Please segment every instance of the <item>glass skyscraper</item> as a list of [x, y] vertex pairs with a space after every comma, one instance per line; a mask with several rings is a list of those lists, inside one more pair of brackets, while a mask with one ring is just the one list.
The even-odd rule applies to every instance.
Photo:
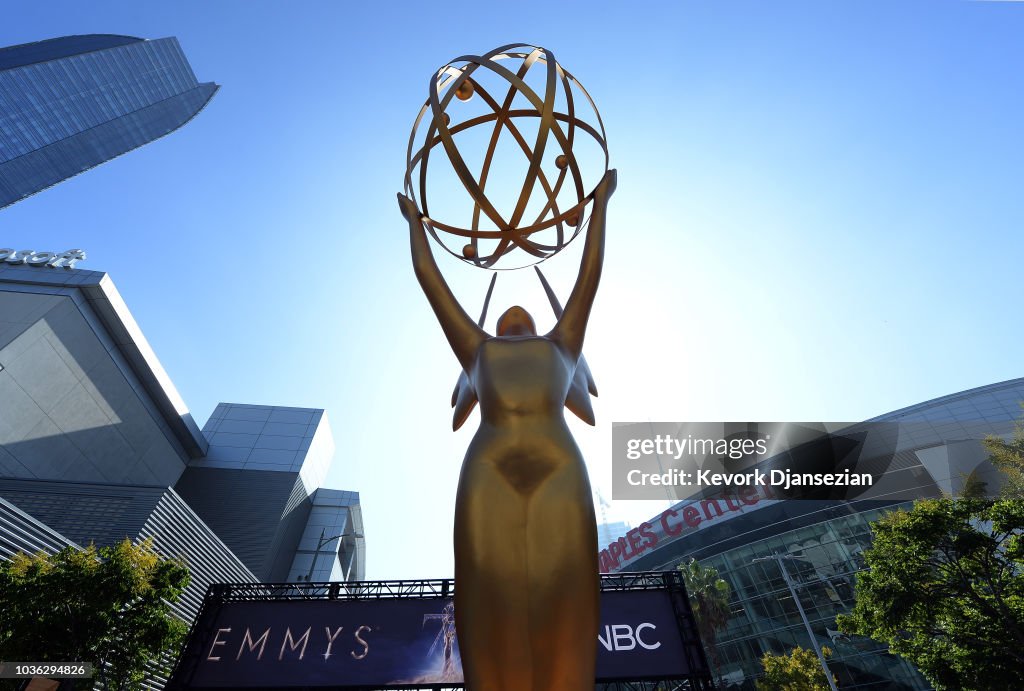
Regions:
[[219, 87], [214, 82], [198, 83], [175, 37], [151, 40], [116, 35], [85, 35], [64, 37], [0, 49], [0, 209], [171, 132], [186, 123], [204, 107]]

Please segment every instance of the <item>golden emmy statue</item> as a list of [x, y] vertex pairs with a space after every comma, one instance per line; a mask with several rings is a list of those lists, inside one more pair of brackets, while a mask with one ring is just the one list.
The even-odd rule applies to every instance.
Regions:
[[[599, 610], [599, 584], [595, 514], [586, 468], [564, 418], [564, 406], [593, 425], [589, 395], [597, 392], [582, 354], [585, 331], [601, 273], [608, 201], [616, 186], [616, 172], [608, 169], [603, 130], [583, 122], [574, 103], [592, 102], [575, 79], [560, 67], [549, 50], [513, 44], [480, 56], [464, 56], [438, 71], [410, 141], [405, 195], [399, 195], [400, 208], [408, 222], [415, 274], [462, 369], [452, 402], [457, 430], [479, 401], [481, 422], [463, 461], [455, 506], [455, 622], [468, 691], [590, 691], [594, 686]], [[491, 268], [516, 248], [543, 261], [584, 230], [586, 236], [578, 278], [563, 310], [543, 275], [538, 272], [558, 321], [546, 335], [538, 335], [530, 313], [515, 305], [499, 317], [493, 337], [482, 328], [487, 310], [476, 323], [457, 302], [434, 260], [427, 234], [444, 246], [438, 233], [470, 239], [456, 256], [476, 266]], [[473, 202], [473, 217], [469, 229], [448, 225], [430, 216], [426, 202], [428, 152], [440, 144]], [[512, 214], [503, 217], [484, 192], [498, 137], [503, 132], [511, 135], [527, 160], [526, 180]], [[454, 139], [469, 128], [490, 123], [494, 128], [480, 176], [471, 176]], [[581, 131], [600, 146], [604, 160], [603, 176], [590, 194], [585, 194], [576, 140]], [[491, 109], [481, 115], [460, 112], [457, 105], [477, 95]], [[535, 222], [522, 222], [538, 183], [544, 194]], [[500, 104], [482, 77], [501, 78], [509, 89]], [[543, 96], [527, 82], [531, 68], [544, 73]], [[527, 121], [536, 125], [537, 135], [532, 147], [523, 133]], [[521, 94], [533, 108], [513, 108], [515, 95]], [[420, 124], [426, 124], [424, 143], [413, 149]], [[559, 95], [568, 105], [564, 112], [558, 109]], [[516, 72], [502, 63], [519, 62]]]

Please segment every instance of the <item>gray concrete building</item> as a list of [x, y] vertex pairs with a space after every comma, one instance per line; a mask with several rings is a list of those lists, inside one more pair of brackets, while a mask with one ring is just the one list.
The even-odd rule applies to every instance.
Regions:
[[358, 492], [318, 488], [312, 496], [312, 508], [293, 560], [287, 581], [357, 581], [365, 579], [365, 540], [363, 534], [363, 522]]
[[[362, 560], [344, 566], [339, 559], [354, 560], [356, 552], [362, 553], [363, 536], [357, 494], [321, 489], [335, 449], [325, 410], [220, 403], [202, 430], [211, 445], [203, 458], [191, 460], [175, 487], [262, 582], [290, 582], [307, 573], [302, 564], [309, 566], [322, 532], [325, 539], [319, 550], [333, 549], [333, 558], [322, 557], [321, 580], [331, 580], [330, 575], [362, 574]], [[303, 542], [302, 559], [298, 553], [300, 538]], [[310, 548], [308, 534], [317, 535]], [[325, 537], [339, 536], [328, 545]], [[337, 498], [346, 494], [347, 503]]]
[[[107, 274], [73, 267], [83, 254], [0, 250], [0, 559], [19, 551], [53, 551], [67, 545], [108, 544], [122, 540], [152, 538], [158, 553], [187, 559], [193, 579], [177, 611], [185, 620], [194, 617], [208, 584], [220, 582], [288, 581], [306, 574], [315, 557], [318, 577], [344, 579], [362, 576], [365, 547], [357, 493], [322, 488], [335, 448], [326, 413], [320, 409], [231, 404], [221, 404], [200, 430]], [[335, 539], [316, 544], [321, 534]]]

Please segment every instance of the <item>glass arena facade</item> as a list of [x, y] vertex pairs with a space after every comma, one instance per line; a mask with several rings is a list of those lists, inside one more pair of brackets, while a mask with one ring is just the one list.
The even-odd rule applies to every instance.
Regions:
[[[759, 659], [765, 652], [784, 653], [797, 646], [811, 649], [809, 637], [777, 560], [754, 561], [777, 554], [790, 557], [783, 560], [819, 646], [828, 646], [833, 652], [829, 665], [841, 689], [912, 690], [932, 688], [913, 666], [888, 652], [885, 646], [866, 638], [845, 636], [836, 629], [835, 617], [853, 608], [855, 575], [865, 567], [863, 553], [871, 544], [870, 523], [894, 508], [907, 505], [878, 499], [844, 502], [817, 500], [781, 500], [759, 495], [751, 504], [728, 504], [722, 500], [685, 501], [674, 505], [605, 547], [601, 555], [603, 571], [669, 570], [693, 557], [706, 566], [713, 566], [731, 587], [731, 619], [717, 637], [718, 688], [751, 691], [761, 670]], [[1024, 401], [1024, 379], [1016, 379], [954, 394], [889, 413], [867, 422], [897, 423], [899, 434], [895, 457], [885, 475], [913, 478], [923, 497], [956, 491], [966, 474], [991, 470], [981, 440], [989, 434], [1010, 437]]]
[[0, 49], [0, 209], [175, 130], [195, 116], [213, 97], [218, 85], [198, 82], [175, 37], [151, 40], [115, 35], [85, 35], [64, 37]]

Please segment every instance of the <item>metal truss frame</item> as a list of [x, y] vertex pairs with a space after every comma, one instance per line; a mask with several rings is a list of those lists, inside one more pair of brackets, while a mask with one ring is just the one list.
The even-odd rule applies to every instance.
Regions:
[[[306, 583], [235, 583], [210, 585], [187, 639], [189, 643], [178, 662], [167, 687], [168, 691], [188, 691], [191, 687], [182, 681], [189, 678], [199, 662], [199, 656], [191, 644], [196, 636], [205, 637], [212, 632], [217, 613], [223, 605], [233, 602], [326, 600], [441, 599], [454, 596], [454, 579], [407, 580]], [[598, 681], [595, 686], [596, 691], [712, 691], [714, 685], [699, 637], [681, 573], [674, 571], [606, 574], [601, 576], [601, 592], [617, 591], [660, 590], [669, 592], [677, 624], [681, 632], [690, 669], [706, 671], [684, 678], [643, 678], [634, 680]], [[379, 691], [383, 689], [400, 689], [406, 691], [442, 691], [463, 689], [463, 685], [429, 684], [425, 685], [399, 685], [380, 687], [339, 687], [335, 690], [324, 687], [287, 687], [284, 691]], [[260, 691], [277, 691], [268, 687]]]

